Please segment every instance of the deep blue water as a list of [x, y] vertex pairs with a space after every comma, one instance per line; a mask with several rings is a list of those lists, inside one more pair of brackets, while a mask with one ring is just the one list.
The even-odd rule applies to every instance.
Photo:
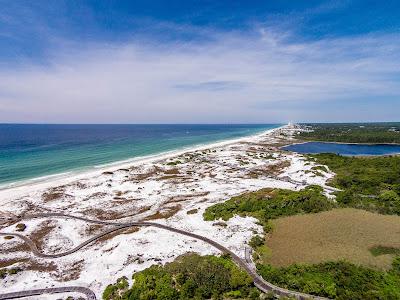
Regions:
[[279, 126], [271, 124], [255, 125], [34, 125], [0, 124], [0, 185], [13, 182], [72, 171], [79, 171], [88, 169], [92, 167], [129, 159], [142, 156], [151, 155], [182, 148], [252, 135]]
[[400, 145], [384, 144], [347, 144], [335, 143], [313, 142], [308, 142], [301, 144], [295, 144], [283, 147], [283, 149], [300, 153], [312, 154], [319, 153], [334, 153], [342, 155], [354, 156], [361, 155], [384, 155], [395, 154], [400, 153]]

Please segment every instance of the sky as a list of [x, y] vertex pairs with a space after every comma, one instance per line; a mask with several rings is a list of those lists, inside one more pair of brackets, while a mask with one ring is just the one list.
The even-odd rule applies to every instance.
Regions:
[[0, 123], [257, 123], [400, 121], [400, 0], [375, 1], [361, 0], [315, 1], [270, 0], [234, 1], [154, 0], [84, 1], [0, 0]]

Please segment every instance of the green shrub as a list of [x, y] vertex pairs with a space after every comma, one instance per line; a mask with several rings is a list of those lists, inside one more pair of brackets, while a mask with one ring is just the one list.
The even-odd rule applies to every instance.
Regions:
[[391, 254], [400, 255], [400, 248], [392, 247], [382, 246], [378, 245], [380, 246], [375, 246], [369, 249], [369, 250], [373, 256], [378, 256], [382, 255]]
[[112, 284], [108, 285], [104, 291], [102, 296], [104, 300], [115, 300], [126, 299], [122, 297], [125, 295], [124, 294], [127, 290], [129, 286], [127, 279], [128, 278], [124, 276], [116, 280], [116, 284]]
[[276, 268], [269, 265], [258, 265], [257, 267], [260, 274], [264, 279], [282, 287], [303, 292], [309, 294], [338, 299], [400, 299], [400, 260], [398, 257], [393, 263], [393, 268], [389, 272], [379, 271], [356, 265], [344, 261], [334, 262], [327, 262], [313, 265], [299, 264], [292, 265], [288, 267]]
[[400, 203], [400, 197], [395, 191], [391, 190], [385, 190], [381, 192], [379, 196], [379, 200], [387, 203], [391, 203], [389, 202], [396, 203], [396, 202]]
[[8, 269], [0, 269], [0, 279], [2, 279], [6, 278], [8, 273], [7, 270]]
[[4, 279], [9, 275], [14, 275], [22, 271], [22, 268], [18, 267], [15, 267], [11, 268], [4, 268], [0, 269], [0, 279]]
[[399, 256], [395, 258], [392, 263], [392, 268], [391, 272], [396, 275], [400, 277], [400, 256]]
[[22, 271], [22, 268], [16, 267], [14, 268], [12, 268], [8, 269], [8, 274], [10, 275], [14, 275]]
[[254, 235], [256, 236], [253, 236], [249, 243], [250, 246], [254, 249], [255, 249], [260, 246], [264, 245], [264, 241], [265, 242], [264, 238], [258, 235]]
[[161, 266], [155, 265], [148, 268], [133, 275], [134, 282], [131, 288], [127, 288], [127, 282], [124, 280], [108, 286], [103, 293], [103, 299], [107, 300], [148, 299], [220, 299], [223, 294], [229, 298], [245, 298], [251, 293], [254, 295], [252, 280], [246, 273], [235, 265], [228, 256], [200, 256], [196, 254], [190, 254], [177, 258], [174, 262]]
[[16, 228], [16, 230], [21, 232], [25, 230], [26, 229], [26, 225], [22, 223], [20, 223], [16, 225], [17, 230]]
[[326, 166], [319, 165], [317, 166], [312, 167], [312, 170], [317, 171], [329, 172], [328, 171], [328, 170]]
[[316, 159], [318, 163], [327, 165], [336, 175], [330, 184], [342, 190], [337, 195], [337, 201], [340, 206], [345, 207], [352, 207], [367, 210], [384, 214], [393, 214], [400, 215], [400, 156], [368, 157], [347, 157], [334, 154], [316, 154], [308, 157]]
[[178, 160], [174, 161], [173, 161], [166, 163], [166, 165], [173, 166], [175, 166], [179, 164], [182, 164], [182, 162]]
[[284, 216], [288, 216], [303, 213], [314, 213], [329, 210], [334, 207], [334, 203], [328, 199], [322, 193], [322, 188], [318, 186], [309, 186], [302, 190], [298, 191], [293, 191], [281, 189], [264, 189], [254, 192], [245, 193], [241, 195], [234, 197], [223, 203], [216, 204], [206, 209], [203, 215], [205, 220], [213, 220], [221, 218], [225, 221], [237, 214], [243, 216], [252, 216], [258, 218], [260, 222], [264, 227], [267, 232], [271, 231], [271, 226], [268, 220]]

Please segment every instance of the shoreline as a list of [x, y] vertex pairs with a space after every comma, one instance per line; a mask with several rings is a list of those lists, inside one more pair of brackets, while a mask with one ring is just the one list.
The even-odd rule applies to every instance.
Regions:
[[[156, 163], [159, 161], [175, 157], [191, 151], [198, 151], [226, 146], [244, 141], [248, 139], [253, 139], [273, 132], [280, 129], [284, 128], [288, 125], [286, 124], [274, 128], [268, 129], [258, 133], [238, 138], [217, 141], [206, 144], [200, 144], [154, 154], [150, 155], [140, 156], [126, 160], [118, 161], [104, 165], [94, 166], [89, 169], [78, 171], [70, 171], [51, 175], [47, 175], [30, 179], [2, 185], [0, 185], [0, 200], [5, 200], [8, 198], [14, 198], [21, 193], [26, 193], [34, 190], [47, 189], [54, 185], [62, 185], [66, 184], [89, 177], [100, 175], [104, 172], [114, 171], [117, 169], [126, 168], [146, 163]], [[8, 195], [9, 193], [13, 195]]]
[[[299, 190], [308, 185], [326, 186], [326, 182], [334, 175], [330, 172], [325, 172], [320, 176], [313, 176], [311, 170], [314, 165], [295, 153], [284, 153], [278, 149], [282, 141], [291, 138], [296, 132], [289, 126], [281, 126], [243, 137], [194, 147], [131, 162], [110, 166], [77, 176], [70, 176], [49, 182], [0, 191], [1, 214], [5, 222], [2, 227], [3, 232], [17, 233], [15, 222], [6, 222], [14, 216], [49, 213], [64, 213], [96, 220], [127, 222], [153, 222], [206, 237], [222, 245], [245, 260], [246, 246], [255, 234], [263, 234], [263, 229], [255, 218], [236, 216], [223, 223], [216, 221], [204, 221], [203, 214], [207, 208], [243, 193], [255, 191], [265, 188]], [[30, 260], [31, 254], [17, 248], [21, 242], [15, 239], [7, 240], [2, 243], [4, 259], [25, 271], [1, 283], [1, 287], [7, 291], [63, 285], [61, 281], [90, 288], [100, 296], [108, 284], [123, 276], [128, 276], [155, 264], [164, 264], [187, 252], [195, 252], [204, 255], [214, 255], [220, 252], [208, 244], [156, 228], [143, 227], [138, 230], [123, 232], [87, 246], [76, 252], [57, 258], [57, 265], [54, 271], [47, 268], [45, 259], [38, 258], [39, 268], [35, 260]], [[104, 232], [104, 226], [96, 227], [81, 220], [50, 220], [46, 215], [42, 218], [24, 220], [25, 229], [24, 234], [32, 239], [40, 242], [43, 253], [54, 254], [66, 252], [83, 243], [97, 234]], [[167, 164], [177, 159], [182, 160], [179, 164]], [[131, 166], [126, 170], [121, 169], [125, 165]], [[43, 230], [46, 238], [42, 239]], [[324, 193], [330, 194], [327, 188]], [[106, 174], [107, 169], [113, 171]], [[107, 270], [99, 273], [99, 269]]]

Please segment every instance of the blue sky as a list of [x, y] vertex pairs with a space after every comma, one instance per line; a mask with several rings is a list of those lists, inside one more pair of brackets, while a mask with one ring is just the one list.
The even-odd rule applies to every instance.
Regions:
[[0, 12], [0, 122], [67, 123], [261, 123], [296, 121], [396, 121], [400, 110], [400, 1], [394, 1], [149, 1], [44, 1], [2, 0]]

